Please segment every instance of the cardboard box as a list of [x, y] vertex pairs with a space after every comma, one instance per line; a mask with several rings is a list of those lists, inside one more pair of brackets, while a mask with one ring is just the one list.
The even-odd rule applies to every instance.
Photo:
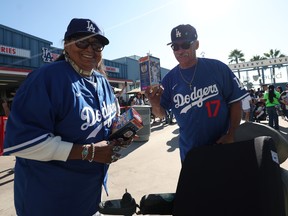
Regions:
[[119, 116], [115, 122], [113, 124], [112, 133], [109, 138], [109, 140], [121, 138], [126, 139], [126, 140], [135, 135], [137, 131], [143, 128], [143, 123], [141, 115], [133, 108], [131, 106], [126, 112]]

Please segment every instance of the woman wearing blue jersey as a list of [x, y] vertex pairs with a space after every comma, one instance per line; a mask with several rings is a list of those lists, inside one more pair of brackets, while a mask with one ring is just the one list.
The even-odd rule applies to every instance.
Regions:
[[239, 126], [241, 119], [241, 100], [248, 95], [245, 89], [226, 64], [217, 60], [197, 57], [196, 52], [199, 46], [198, 36], [195, 27], [189, 25], [180, 25], [172, 29], [171, 34], [171, 38], [172, 42], [169, 43], [179, 64], [170, 71], [163, 79], [160, 87], [159, 85], [147, 88], [144, 93], [148, 98], [152, 107], [152, 111], [156, 116], [165, 117], [165, 110], [172, 110], [179, 126], [180, 132], [179, 145], [181, 160], [183, 161], [188, 151], [195, 147], [203, 145], [209, 145], [217, 143], [229, 143], [233, 142], [235, 129]]
[[112, 122], [116, 114], [115, 95], [102, 70], [102, 49], [110, 42], [101, 32], [97, 25], [89, 19], [72, 19], [67, 28], [64, 38], [64, 52], [58, 61], [45, 65], [29, 74], [27, 78], [17, 91], [7, 124], [4, 148], [4, 155], [16, 155], [14, 194], [16, 211], [18, 216], [61, 216], [65, 215], [76, 216], [90, 216], [96, 213], [101, 198], [102, 184], [105, 184], [105, 178], [109, 164], [117, 160], [119, 156], [116, 151], [123, 145], [127, 145], [132, 141], [115, 140], [107, 142], [111, 129]]

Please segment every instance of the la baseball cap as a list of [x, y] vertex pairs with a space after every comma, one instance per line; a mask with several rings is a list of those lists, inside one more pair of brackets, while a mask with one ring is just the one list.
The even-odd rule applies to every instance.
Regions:
[[193, 41], [197, 39], [198, 37], [196, 29], [192, 26], [188, 24], [182, 24], [172, 29], [171, 34], [171, 42], [166, 45], [169, 45], [176, 42], [183, 41]]
[[89, 19], [79, 18], [73, 18], [70, 22], [67, 28], [67, 30], [64, 36], [64, 39], [66, 39], [76, 34], [83, 34], [92, 35], [96, 37], [103, 45], [107, 45], [109, 44], [109, 40], [105, 37], [99, 28], [96, 23]]

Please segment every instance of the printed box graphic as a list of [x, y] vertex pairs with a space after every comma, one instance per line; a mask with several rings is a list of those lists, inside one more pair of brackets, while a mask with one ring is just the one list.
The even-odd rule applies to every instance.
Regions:
[[112, 133], [109, 138], [111, 140], [115, 139], [122, 138], [125, 140], [129, 139], [130, 137], [135, 135], [137, 131], [143, 128], [143, 123], [141, 115], [133, 108], [131, 107], [125, 112], [117, 118], [117, 119], [113, 124]]

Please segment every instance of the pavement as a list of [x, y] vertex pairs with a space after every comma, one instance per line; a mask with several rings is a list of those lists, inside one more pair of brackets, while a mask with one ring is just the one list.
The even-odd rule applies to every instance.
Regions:
[[[102, 200], [120, 199], [126, 190], [130, 193], [135, 200], [139, 204], [142, 197], [147, 194], [162, 193], [174, 193], [176, 189], [180, 168], [180, 161], [178, 145], [178, 140], [179, 130], [177, 124], [169, 125], [156, 122], [151, 127], [151, 133], [148, 141], [135, 141], [126, 149], [122, 151], [122, 158], [110, 166], [109, 171], [108, 185], [109, 191], [109, 196], [107, 196], [103, 190]], [[15, 162], [15, 158], [12, 156], [0, 156], [0, 216], [16, 216], [13, 200], [13, 184], [14, 176], [13, 169]], [[288, 139], [288, 122], [279, 117], [280, 129], [281, 133]], [[284, 162], [280, 166], [288, 170], [288, 159]], [[266, 124], [268, 122], [260, 122]]]

